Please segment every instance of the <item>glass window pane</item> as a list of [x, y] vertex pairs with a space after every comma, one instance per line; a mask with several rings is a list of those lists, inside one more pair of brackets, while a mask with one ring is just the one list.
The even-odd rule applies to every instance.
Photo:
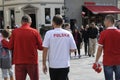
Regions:
[[10, 15], [11, 27], [14, 28], [15, 28], [15, 12], [12, 8], [12, 10], [10, 10]]
[[0, 28], [3, 29], [3, 22], [4, 24], [3, 20], [3, 15], [4, 17], [3, 12], [4, 11], [0, 11]]
[[50, 8], [45, 8], [45, 24], [51, 24], [51, 15], [50, 12], [51, 14]]
[[59, 14], [60, 16], [60, 8], [55, 8], [55, 15]]

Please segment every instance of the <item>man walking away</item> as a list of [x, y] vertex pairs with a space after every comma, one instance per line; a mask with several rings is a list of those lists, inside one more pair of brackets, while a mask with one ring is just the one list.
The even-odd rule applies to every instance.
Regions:
[[72, 35], [69, 31], [62, 29], [61, 27], [63, 23], [63, 19], [60, 15], [56, 15], [55, 17], [54, 15], [52, 26], [53, 24], [54, 30], [51, 30], [46, 33], [45, 38], [43, 44], [44, 49], [43, 50], [43, 71], [46, 75], [47, 69], [46, 62], [47, 54], [48, 56], [49, 70], [50, 76], [50, 80], [67, 80], [68, 72], [69, 74], [70, 60], [70, 51], [75, 51], [76, 49], [76, 45], [74, 39]]
[[[103, 58], [103, 62], [104, 70], [105, 80], [120, 80], [120, 41], [119, 43], [120, 39], [120, 30], [119, 30], [114, 26], [115, 20], [113, 16], [111, 15], [107, 15], [105, 18], [104, 25], [105, 23], [106, 30], [105, 30], [102, 32], [101, 33], [99, 40], [99, 44], [97, 54], [95, 63], [98, 64], [99, 59], [102, 53], [102, 51], [104, 51], [103, 54], [104, 52]], [[113, 79], [113, 73], [115, 73], [115, 79]]]
[[84, 43], [84, 46], [85, 56], [89, 55], [89, 48], [88, 50], [89, 44], [89, 40], [88, 31], [89, 25], [85, 25], [87, 26], [85, 27], [82, 35]]
[[19, 28], [18, 28], [13, 31], [9, 42], [5, 41], [7, 40], [2, 40], [3, 46], [8, 48], [12, 50], [13, 50], [13, 64], [15, 64], [15, 75], [16, 79], [14, 80], [26, 80], [26, 75], [28, 74], [30, 76], [30, 80], [39, 80], [38, 59], [37, 49], [42, 50], [42, 41], [40, 36], [38, 32], [36, 32], [38, 31], [30, 27], [31, 23], [32, 22], [30, 17], [28, 16], [23, 16], [21, 22], [22, 22], [22, 26]]
[[97, 39], [98, 35], [98, 30], [95, 24], [96, 23], [91, 23], [89, 29], [88, 28], [89, 41], [89, 56], [93, 56], [93, 58], [96, 50]]

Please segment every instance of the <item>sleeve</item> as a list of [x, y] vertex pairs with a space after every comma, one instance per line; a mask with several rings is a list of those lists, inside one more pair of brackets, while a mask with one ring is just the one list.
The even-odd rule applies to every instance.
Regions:
[[82, 35], [82, 33], [79, 33], [80, 44], [83, 40]]
[[14, 32], [13, 30], [11, 37], [10, 36], [10, 41], [8, 41], [4, 39], [3, 38], [2, 42], [3, 47], [5, 47], [11, 50], [14, 48]]
[[96, 28], [96, 35], [100, 34], [99, 33], [99, 29]]
[[104, 41], [105, 39], [104, 34], [105, 33], [101, 32], [98, 42], [99, 46], [104, 46]]
[[45, 35], [43, 43], [43, 47], [48, 48], [49, 48], [50, 44], [50, 34], [47, 32]]
[[38, 48], [39, 50], [43, 50], [42, 43], [42, 39], [39, 33], [37, 31], [37, 42]]
[[70, 49], [77, 49], [75, 41], [72, 34], [70, 36]]

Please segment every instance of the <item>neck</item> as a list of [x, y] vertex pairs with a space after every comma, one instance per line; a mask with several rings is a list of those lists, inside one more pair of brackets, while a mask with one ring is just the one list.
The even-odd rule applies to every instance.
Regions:
[[107, 26], [109, 27], [113, 27], [114, 24], [110, 24], [110, 25]]
[[22, 25], [31, 25], [28, 23], [22, 23]]
[[53, 28], [61, 28], [61, 26], [56, 26]]

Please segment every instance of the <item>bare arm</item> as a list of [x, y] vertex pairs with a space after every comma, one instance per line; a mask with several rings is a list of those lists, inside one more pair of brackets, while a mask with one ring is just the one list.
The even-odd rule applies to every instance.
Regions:
[[97, 52], [96, 58], [95, 62], [98, 62], [100, 57], [101, 57], [103, 48], [103, 46], [99, 46]]
[[43, 65], [43, 71], [46, 75], [47, 71], [46, 60], [47, 58], [48, 48], [45, 48], [44, 46], [43, 51], [42, 61]]

